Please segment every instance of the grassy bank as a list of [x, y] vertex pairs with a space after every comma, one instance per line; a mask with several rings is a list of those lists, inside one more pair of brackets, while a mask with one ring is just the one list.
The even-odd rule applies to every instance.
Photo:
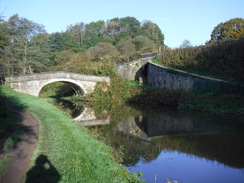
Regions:
[[179, 110], [196, 111], [206, 111], [211, 112], [239, 114], [244, 114], [244, 96], [233, 94], [234, 95], [228, 94], [213, 93], [211, 92], [207, 93], [193, 92], [186, 92], [178, 90], [171, 90], [154, 87], [146, 86], [141, 86], [135, 83], [119, 78], [113, 78], [108, 91], [104, 92], [101, 89], [97, 88], [93, 94], [87, 96], [87, 99], [90, 100], [98, 101], [100, 102], [94, 106], [104, 108], [107, 104], [112, 105], [110, 104], [126, 103], [135, 107], [159, 108], [163, 106], [166, 106], [178, 108]]
[[243, 63], [244, 55], [243, 51], [244, 47], [244, 37], [242, 39], [230, 41], [226, 41], [221, 43], [215, 44], [209, 44], [202, 46], [191, 47], [171, 49], [164, 49], [162, 53], [159, 54], [157, 59], [158, 63], [164, 65], [175, 68], [195, 73], [202, 75], [215, 76], [213, 77], [221, 78], [226, 80], [230, 80], [244, 82], [244, 61]]
[[161, 106], [166, 106], [175, 107], [180, 110], [187, 111], [214, 112], [221, 113], [244, 114], [244, 97], [240, 95], [231, 95], [212, 93], [205, 93], [195, 92], [190, 93], [177, 90], [170, 90], [159, 88], [144, 88], [142, 93], [131, 98], [127, 102], [135, 106], [146, 106], [152, 108], [157, 108]]
[[[128, 171], [115, 162], [111, 154], [111, 148], [96, 140], [82, 127], [72, 120], [65, 114], [61, 112], [52, 105], [48, 103], [46, 99], [33, 97], [28, 95], [20, 94], [13, 91], [9, 88], [3, 85], [2, 92], [6, 96], [16, 99], [21, 105], [25, 106], [25, 110], [31, 112], [39, 122], [39, 134], [38, 145], [34, 153], [30, 168], [27, 174], [27, 180], [31, 179], [33, 180], [37, 179], [37, 182], [43, 180], [51, 182], [57, 181], [64, 182], [139, 182], [137, 175], [128, 173]], [[37, 168], [40, 161], [46, 169]]]

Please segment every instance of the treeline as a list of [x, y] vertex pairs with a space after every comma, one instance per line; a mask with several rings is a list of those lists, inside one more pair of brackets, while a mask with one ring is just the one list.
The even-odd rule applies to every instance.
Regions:
[[46, 33], [43, 25], [33, 22], [25, 18], [21, 18], [17, 15], [14, 15], [6, 21], [0, 17], [0, 73], [3, 77], [15, 74], [27, 74], [35, 72], [42, 72], [56, 70], [62, 70], [90, 74], [101, 74], [104, 70], [104, 62], [111, 64], [117, 62], [122, 62], [137, 58], [140, 54], [150, 52], [156, 52], [160, 47], [164, 45], [164, 36], [158, 26], [150, 21], [139, 22], [135, 17], [116, 18], [106, 21], [99, 21], [86, 24], [81, 22], [74, 25], [68, 25], [66, 32], [58, 32], [50, 34]]
[[207, 44], [203, 46], [191, 47], [172, 49], [165, 48], [162, 52], [158, 57], [159, 63], [176, 68], [190, 71], [198, 73], [222, 78], [227, 79], [239, 81], [244, 81], [244, 38], [237, 40], [226, 41], [218, 43], [212, 44]]
[[200, 74], [210, 75], [230, 80], [244, 81], [244, 20], [243, 18], [233, 18], [223, 23], [219, 23], [213, 30], [211, 34], [211, 39], [207, 41], [205, 45], [195, 47], [191, 46], [190, 42], [187, 40], [184, 41], [180, 48], [174, 49], [165, 48], [162, 52], [158, 57], [159, 63], [176, 68], [196, 72]]

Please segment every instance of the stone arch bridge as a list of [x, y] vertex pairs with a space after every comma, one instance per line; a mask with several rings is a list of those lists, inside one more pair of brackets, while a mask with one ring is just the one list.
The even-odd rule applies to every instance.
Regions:
[[63, 82], [69, 84], [75, 92], [77, 94], [81, 94], [83, 95], [91, 93], [95, 90], [96, 85], [98, 82], [105, 83], [107, 84], [102, 84], [103, 89], [104, 91], [106, 90], [108, 85], [110, 85], [110, 78], [108, 77], [103, 77], [87, 75], [83, 75], [74, 73], [66, 72], [52, 72], [50, 73], [42, 73], [27, 75], [18, 76], [14, 76], [7, 78], [6, 77], [6, 82], [10, 83], [12, 88], [16, 91], [19, 92], [29, 94], [35, 96], [39, 96], [39, 94], [42, 88], [47, 85], [51, 83], [58, 82]]

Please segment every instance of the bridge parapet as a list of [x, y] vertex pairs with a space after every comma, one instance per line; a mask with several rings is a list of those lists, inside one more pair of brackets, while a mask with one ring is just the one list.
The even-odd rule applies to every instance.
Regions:
[[57, 71], [59, 72], [45, 73], [41, 73], [26, 75], [22, 75], [14, 76], [6, 78], [6, 82], [19, 82], [24, 81], [39, 80], [55, 78], [68, 78], [80, 80], [85, 81], [103, 82], [109, 83], [110, 85], [110, 77], [103, 77], [90, 75], [86, 75], [74, 73], [69, 72]]

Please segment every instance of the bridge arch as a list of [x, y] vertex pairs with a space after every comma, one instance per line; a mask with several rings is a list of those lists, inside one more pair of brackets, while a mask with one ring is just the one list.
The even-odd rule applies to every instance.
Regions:
[[49, 80], [47, 81], [40, 84], [42, 85], [39, 85], [38, 94], [39, 97], [40, 95], [40, 94], [43, 88], [48, 85], [51, 84], [59, 82], [65, 83], [66, 84], [70, 86], [68, 87], [71, 87], [75, 94], [75, 95], [79, 95], [80, 96], [85, 94], [84, 88], [83, 88], [78, 84], [74, 81], [72, 81], [69, 79], [70, 80], [64, 79], [57, 80], [57, 79], [54, 81]]

